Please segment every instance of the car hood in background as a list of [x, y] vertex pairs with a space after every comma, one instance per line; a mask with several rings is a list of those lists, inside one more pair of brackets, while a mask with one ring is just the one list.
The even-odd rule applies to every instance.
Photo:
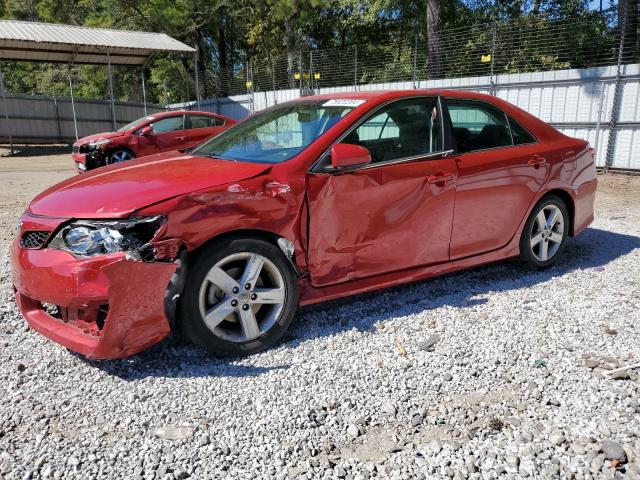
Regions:
[[119, 218], [124, 217], [141, 208], [184, 194], [253, 177], [267, 171], [270, 167], [264, 164], [227, 161], [213, 158], [184, 155], [174, 151], [141, 158], [121, 164], [117, 164], [97, 169], [85, 174], [75, 176], [49, 188], [36, 197], [29, 206], [29, 212], [36, 215], [69, 218]]
[[103, 139], [109, 139], [123, 136], [128, 132], [105, 132], [91, 135], [81, 138], [74, 143], [74, 145], [82, 145]]

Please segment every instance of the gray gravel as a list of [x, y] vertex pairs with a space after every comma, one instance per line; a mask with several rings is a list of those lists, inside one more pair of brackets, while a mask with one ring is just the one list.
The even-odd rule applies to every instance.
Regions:
[[595, 225], [568, 246], [561, 264], [544, 272], [530, 271], [508, 262], [304, 310], [284, 345], [240, 362], [213, 359], [175, 338], [129, 360], [89, 363], [26, 328], [12, 301], [7, 260], [0, 265], [0, 386], [0, 478], [153, 478], [172, 479], [195, 478], [497, 478], [640, 478], [640, 370], [610, 379], [604, 372], [640, 361], [640, 207], [634, 204], [600, 207]]

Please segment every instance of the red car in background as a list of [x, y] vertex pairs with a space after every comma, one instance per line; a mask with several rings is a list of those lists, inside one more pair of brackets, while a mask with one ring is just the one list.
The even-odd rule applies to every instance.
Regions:
[[550, 266], [561, 257], [565, 243], [592, 223], [597, 180], [594, 153], [586, 141], [568, 137], [542, 121], [497, 97], [471, 92], [440, 90], [413, 90], [384, 92], [355, 92], [307, 97], [256, 113], [217, 136], [184, 153], [170, 152], [100, 169], [53, 186], [34, 199], [21, 219], [20, 233], [12, 246], [12, 271], [17, 303], [30, 326], [50, 339], [92, 358], [115, 358], [134, 354], [159, 341], [179, 326], [190, 340], [215, 354], [251, 354], [274, 345], [291, 325], [298, 307], [388, 287], [516, 256], [536, 269]]
[[145, 116], [122, 127], [115, 132], [108, 132], [91, 135], [80, 139], [73, 144], [72, 151], [72, 156], [77, 169], [82, 172], [110, 164], [123, 162], [135, 158], [173, 150], [190, 148], [215, 135], [237, 122], [225, 116], [208, 112], [194, 111], [169, 111]]

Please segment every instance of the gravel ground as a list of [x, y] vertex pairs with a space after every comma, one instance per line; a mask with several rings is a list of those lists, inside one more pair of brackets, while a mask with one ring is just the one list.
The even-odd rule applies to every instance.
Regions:
[[[199, 350], [174, 338], [130, 359], [112, 362], [88, 362], [27, 329], [14, 304], [6, 253], [0, 263], [0, 470], [1, 478], [177, 478], [489, 478], [640, 478], [640, 370], [607, 375], [608, 370], [640, 361], [640, 178], [602, 176], [595, 224], [567, 247], [563, 260], [552, 269], [537, 273], [507, 262], [300, 311], [293, 332], [281, 346], [248, 359], [229, 361], [208, 358]], [[4, 209], [1, 239], [10, 238], [14, 219], [27, 199], [19, 184], [14, 194], [20, 200]], [[39, 177], [41, 187], [72, 171], [59, 158], [60, 169]], [[11, 181], [34, 179], [27, 169]], [[0, 182], [8, 195], [3, 171]]]

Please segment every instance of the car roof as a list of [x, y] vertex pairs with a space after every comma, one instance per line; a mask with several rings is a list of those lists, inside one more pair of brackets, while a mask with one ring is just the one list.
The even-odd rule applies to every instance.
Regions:
[[304, 100], [320, 100], [343, 99], [360, 99], [364, 100], [381, 99], [387, 99], [389, 100], [409, 96], [434, 95], [454, 97], [486, 99], [495, 99], [491, 95], [465, 90], [441, 89], [406, 89], [402, 90], [375, 90], [344, 92], [336, 92], [317, 95], [313, 96], [303, 97]]
[[224, 115], [205, 111], [189, 110], [179, 109], [181, 110], [172, 110], [161, 112], [153, 113], [146, 116], [146, 117], [161, 118], [182, 114], [193, 115], [201, 115], [220, 118], [225, 119], [230, 119]]
[[405, 89], [403, 90], [373, 90], [346, 92], [337, 92], [299, 98], [299, 101], [326, 101], [334, 99], [341, 99], [364, 100], [364, 104], [360, 108], [368, 108], [367, 105], [378, 104], [393, 100], [415, 96], [441, 96], [451, 98], [456, 98], [485, 101], [499, 108], [523, 124], [540, 140], [547, 140], [556, 139], [564, 135], [546, 123], [518, 107], [496, 96], [468, 90], [440, 89]]

